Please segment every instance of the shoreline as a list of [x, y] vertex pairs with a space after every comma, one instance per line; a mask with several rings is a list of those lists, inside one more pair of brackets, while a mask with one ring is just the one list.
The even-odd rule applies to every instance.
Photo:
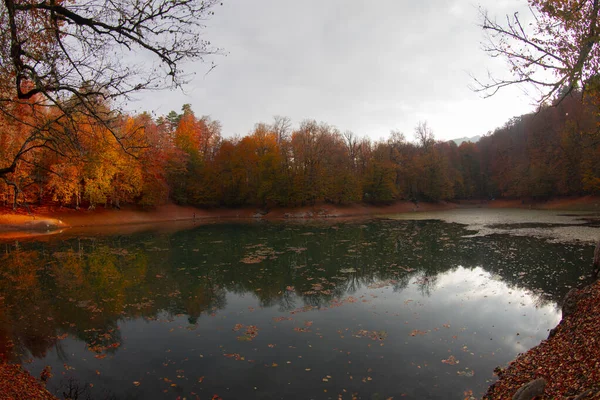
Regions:
[[500, 378], [489, 387], [487, 393], [483, 396], [484, 400], [500, 399], [527, 400], [534, 398], [539, 400], [552, 399], [571, 399], [575, 400], [600, 399], [600, 280], [579, 289], [574, 289], [568, 293], [562, 305], [563, 317], [557, 326], [550, 331], [549, 337], [536, 346], [519, 355], [504, 368], [498, 366], [494, 372]]
[[99, 208], [94, 210], [54, 209], [46, 207], [32, 208], [32, 214], [0, 208], [0, 238], [22, 237], [54, 233], [66, 228], [105, 227], [118, 227], [169, 222], [193, 222], [200, 223], [221, 220], [316, 220], [334, 218], [344, 218], [365, 217], [382, 214], [406, 213], [418, 211], [439, 211], [453, 209], [459, 206], [454, 203], [421, 203], [417, 205], [411, 202], [397, 202], [390, 205], [378, 205], [355, 204], [341, 206], [323, 203], [310, 206], [264, 210], [254, 207], [234, 209], [222, 208], [206, 209], [170, 204], [147, 210], [134, 207], [125, 207], [120, 210]]
[[0, 232], [5, 236], [12, 232], [46, 233], [66, 228], [97, 226], [119, 226], [133, 224], [153, 223], [173, 221], [200, 221], [224, 219], [305, 220], [332, 218], [365, 217], [377, 215], [410, 213], [432, 211], [441, 211], [462, 208], [484, 208], [494, 209], [511, 208], [547, 210], [600, 212], [600, 197], [594, 196], [571, 198], [558, 198], [543, 202], [535, 202], [527, 199], [501, 200], [473, 200], [432, 203], [400, 201], [387, 205], [375, 205], [360, 203], [345, 205], [337, 205], [326, 203], [319, 203], [313, 206], [293, 207], [279, 207], [266, 210], [255, 207], [233, 208], [219, 208], [205, 209], [171, 204], [160, 206], [147, 210], [131, 206], [120, 210], [100, 208], [93, 210], [78, 210], [63, 208], [41, 207], [32, 207], [31, 215], [22, 210], [15, 212], [7, 208], [0, 208]]
[[0, 358], [0, 392], [5, 399], [49, 400], [58, 400], [58, 398], [51, 394], [46, 388], [44, 383], [40, 380], [34, 377], [19, 364], [8, 363]]
[[[232, 209], [201, 209], [171, 205], [162, 206], [151, 210], [142, 210], [131, 207], [120, 210], [99, 209], [95, 210], [58, 210], [35, 208], [33, 216], [22, 213], [3, 213], [0, 207], [0, 239], [35, 238], [68, 228], [76, 231], [104, 227], [107, 232], [126, 234], [142, 226], [164, 222], [178, 221], [195, 224], [211, 223], [221, 220], [236, 220], [308, 221], [365, 217], [383, 214], [424, 212], [458, 209], [500, 209], [505, 208], [596, 212], [600, 198], [594, 197], [579, 198], [557, 199], [542, 203], [529, 203], [519, 200], [468, 201], [455, 203], [419, 203], [417, 208], [413, 202], [399, 202], [384, 206], [358, 204], [343, 206], [320, 204], [311, 207], [283, 208], [274, 209], [267, 212], [254, 208]], [[600, 280], [592, 284], [569, 293], [569, 306], [563, 305], [563, 318], [546, 340], [518, 356], [506, 366], [497, 369], [498, 380], [489, 387], [483, 399], [511, 399], [521, 387], [536, 380], [545, 379], [545, 386], [537, 399], [600, 399]], [[169, 229], [168, 225], [161, 229]]]

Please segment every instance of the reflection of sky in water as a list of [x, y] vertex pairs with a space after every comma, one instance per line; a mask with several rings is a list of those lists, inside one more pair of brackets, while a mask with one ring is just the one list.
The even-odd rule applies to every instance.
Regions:
[[[444, 298], [438, 300], [448, 311], [461, 309], [461, 314], [470, 316], [480, 328], [490, 333], [493, 338], [501, 339], [507, 346], [511, 346], [516, 353], [523, 352], [532, 346], [524, 346], [522, 338], [547, 337], [547, 329], [554, 327], [560, 321], [561, 315], [555, 304], [538, 305], [538, 299], [522, 289], [511, 289], [503, 282], [499, 280], [493, 280], [489, 273], [478, 267], [470, 271], [460, 267], [454, 271], [438, 276], [435, 295]], [[515, 336], [519, 333], [520, 338]]]
[[[465, 389], [481, 395], [493, 379], [492, 371], [543, 340], [561, 317], [555, 305], [589, 267], [593, 246], [578, 244], [556, 244], [534, 238], [502, 235], [475, 237], [461, 225], [434, 221], [400, 221], [380, 220], [355, 222], [324, 221], [301, 224], [273, 223], [190, 226], [180, 231], [155, 230], [112, 236], [55, 236], [44, 241], [6, 244], [0, 257], [0, 334], [18, 343], [16, 359], [25, 359], [34, 353], [38, 358], [25, 366], [38, 376], [44, 365], [52, 365], [54, 375], [48, 388], [63, 393], [67, 384], [88, 390], [92, 399], [118, 398], [135, 399], [211, 398], [215, 394], [232, 398], [347, 398], [354, 392], [361, 398], [463, 398]], [[473, 209], [470, 216], [459, 209], [462, 220], [504, 222], [501, 212], [492, 217]], [[250, 342], [244, 333], [247, 326], [256, 326], [258, 334]], [[97, 354], [86, 348], [103, 345]]]
[[[508, 234], [518, 236], [539, 237], [555, 242], [571, 242], [575, 241], [596, 242], [599, 236], [599, 229], [594, 227], [582, 226], [585, 222], [582, 218], [589, 217], [598, 217], [598, 213], [571, 211], [534, 210], [512, 209], [458, 209], [438, 212], [420, 212], [400, 214], [389, 216], [391, 218], [401, 220], [424, 220], [435, 219], [447, 222], [465, 225], [468, 230], [476, 232], [471, 237], [499, 234]], [[536, 227], [521, 226], [533, 223]]]
[[[164, 313], [149, 320], [137, 319], [120, 321], [119, 326], [122, 343], [118, 351], [101, 360], [96, 360], [79, 341], [66, 339], [44, 359], [36, 361], [30, 367], [36, 375], [45, 364], [53, 365], [57, 377], [52, 379], [51, 385], [75, 373], [80, 384], [91, 384], [119, 398], [156, 399], [197, 393], [202, 399], [217, 393], [225, 398], [335, 398], [339, 394], [357, 393], [364, 399], [372, 395], [438, 399], [459, 398], [466, 389], [473, 389], [476, 395], [486, 389], [495, 366], [507, 364], [517, 354], [539, 343], [561, 318], [553, 303], [537, 308], [536, 299], [520, 289], [512, 289], [479, 267], [468, 269], [460, 267], [425, 280], [420, 276], [414, 277], [405, 289], [395, 290], [392, 282], [377, 282], [350, 294], [357, 301], [294, 314], [280, 311], [278, 306], [261, 308], [255, 295], [227, 293], [226, 308], [211, 316], [203, 315], [195, 325], [190, 324], [186, 315], [170, 316]], [[256, 325], [260, 333], [251, 343], [235, 340], [242, 332], [232, 330], [235, 324]], [[384, 332], [384, 340], [373, 340], [364, 333]], [[454, 365], [444, 363], [451, 355], [459, 362]], [[289, 317], [293, 319], [276, 322], [272, 317]], [[65, 363], [72, 369], [61, 378]], [[305, 304], [296, 297], [294, 305], [300, 308]]]

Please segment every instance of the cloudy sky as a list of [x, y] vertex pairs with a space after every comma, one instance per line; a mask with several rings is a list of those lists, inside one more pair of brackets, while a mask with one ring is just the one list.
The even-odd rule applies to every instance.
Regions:
[[489, 70], [499, 77], [504, 73], [505, 63], [490, 58], [480, 49], [485, 36], [479, 26], [479, 5], [500, 18], [519, 10], [526, 14], [527, 0], [422, 0], [418, 1], [396, 0], [224, 0], [215, 10], [215, 15], [207, 23], [205, 38], [222, 49], [226, 55], [210, 57], [218, 65], [209, 74], [207, 64], [196, 63], [186, 67], [197, 74], [185, 90], [150, 93], [129, 106], [137, 111], [154, 111], [158, 116], [172, 110], [179, 111], [184, 103], [191, 103], [196, 115], [208, 115], [222, 122], [224, 136], [246, 135], [257, 122], [270, 122], [274, 115], [289, 116], [296, 125], [304, 119], [313, 119], [375, 139], [386, 138], [391, 130], [401, 130], [411, 140], [418, 121], [427, 121], [438, 140], [483, 134], [501, 125], [510, 118], [533, 110], [533, 99], [517, 88], [510, 88], [487, 100], [468, 88], [474, 83], [469, 74], [484, 78]]

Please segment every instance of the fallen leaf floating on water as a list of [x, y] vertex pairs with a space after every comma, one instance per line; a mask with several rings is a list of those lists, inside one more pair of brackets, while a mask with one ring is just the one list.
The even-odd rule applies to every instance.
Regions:
[[289, 321], [294, 320], [290, 317], [274, 317], [272, 318], [274, 322]]
[[237, 353], [225, 353], [224, 356], [228, 358], [232, 358], [236, 360], [237, 361], [244, 361], [245, 359], [246, 358]]
[[367, 337], [375, 341], [384, 341], [387, 337], [388, 335], [386, 331], [375, 331], [359, 330], [353, 335], [356, 337]]
[[450, 365], [455, 365], [459, 363], [459, 362], [455, 357], [451, 355], [448, 359], [446, 359], [442, 360], [442, 363]]

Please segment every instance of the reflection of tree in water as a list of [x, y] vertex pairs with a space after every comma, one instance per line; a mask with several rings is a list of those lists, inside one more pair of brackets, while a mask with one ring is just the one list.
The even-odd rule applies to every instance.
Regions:
[[70, 400], [117, 400], [117, 396], [103, 389], [103, 393], [99, 395], [95, 393], [92, 397], [89, 383], [83, 383], [72, 377], [68, 378], [64, 378], [60, 380], [57, 386], [56, 393], [58, 396], [62, 396], [62, 398]]
[[345, 285], [343, 289], [346, 293], [352, 294], [356, 293], [362, 286], [361, 280], [360, 280], [359, 276], [355, 273], [349, 273], [351, 274], [346, 274], [347, 278], [345, 282], [344, 281]]
[[170, 308], [168, 311], [173, 314], [183, 313], [188, 315], [188, 320], [190, 324], [196, 324], [203, 313], [204, 314], [210, 314], [218, 310], [224, 309], [226, 306], [226, 291], [223, 289], [210, 286], [194, 286], [182, 292], [187, 294], [182, 300], [182, 307], [177, 307], [177, 302], [173, 301], [173, 308]]
[[432, 291], [436, 287], [438, 278], [437, 274], [434, 275], [429, 272], [425, 272], [416, 278], [415, 283], [417, 286], [421, 295], [429, 297], [431, 295]]
[[260, 303], [261, 307], [270, 307], [277, 306], [279, 312], [288, 312], [293, 310], [297, 307], [296, 304], [296, 297], [294, 293], [286, 289], [280, 296], [276, 296], [269, 298], [261, 298]]
[[228, 293], [254, 296], [262, 307], [276, 307], [282, 312], [308, 305], [319, 308], [383, 281], [397, 293], [414, 280], [423, 295], [428, 296], [435, 290], [438, 275], [460, 266], [470, 270], [480, 266], [513, 288], [521, 288], [536, 293], [536, 305], [559, 301], [578, 280], [580, 265], [584, 265], [588, 249], [577, 246], [553, 245], [537, 239], [496, 236], [492, 238], [463, 238], [468, 232], [458, 225], [431, 221], [391, 221], [383, 220], [364, 224], [348, 223], [310, 225], [254, 224], [200, 226], [194, 230], [169, 235], [146, 233], [113, 238], [73, 239], [56, 242], [7, 245], [0, 259], [0, 334], [13, 341], [15, 356], [28, 353], [41, 358], [65, 333], [85, 341], [91, 349], [104, 353], [118, 351], [120, 340], [118, 326], [121, 319], [154, 318], [164, 312], [171, 316], [186, 314], [190, 324], [196, 324], [203, 314], [211, 314], [225, 308]]
[[17, 242], [12, 249], [8, 248], [4, 255], [0, 257], [1, 272], [0, 287], [0, 323], [1, 321], [0, 333], [5, 344], [7, 353], [19, 354], [26, 357], [28, 353], [35, 357], [43, 357], [56, 340], [54, 333], [56, 329], [56, 323], [52, 301], [45, 295], [43, 287], [38, 278], [39, 262], [40, 255], [39, 251], [26, 251]]

